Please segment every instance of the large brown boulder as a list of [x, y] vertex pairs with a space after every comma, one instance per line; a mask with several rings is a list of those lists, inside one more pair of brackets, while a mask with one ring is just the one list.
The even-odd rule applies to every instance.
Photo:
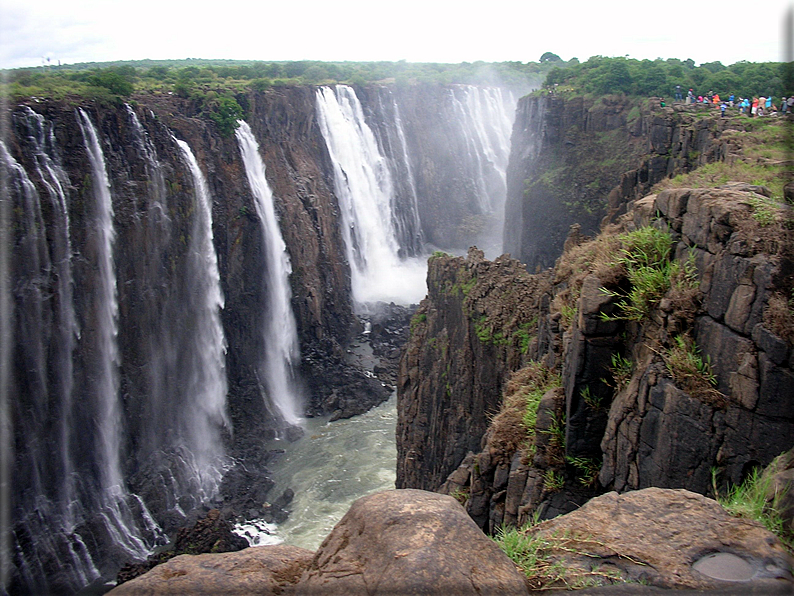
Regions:
[[247, 548], [239, 552], [195, 555], [180, 555], [156, 567], [149, 572], [119, 586], [109, 592], [113, 596], [164, 596], [169, 595], [214, 596], [222, 594], [227, 596], [242, 595], [268, 595], [279, 594], [296, 582], [312, 560], [313, 552], [294, 546], [278, 545]]
[[592, 576], [594, 571], [605, 576], [619, 574], [624, 581], [637, 582], [663, 588], [723, 589], [745, 585], [748, 590], [766, 586], [771, 593], [794, 588], [791, 572], [792, 559], [778, 539], [756, 522], [730, 516], [716, 501], [686, 490], [649, 488], [622, 494], [611, 492], [593, 499], [576, 511], [540, 524], [534, 532], [535, 536], [547, 540], [550, 546], [546, 551], [549, 563], [559, 562], [571, 575]]
[[527, 589], [523, 577], [502, 551], [480, 531], [456, 500], [451, 497], [419, 490], [407, 489], [380, 492], [357, 500], [319, 548], [310, 567], [295, 588], [295, 594], [361, 594], [376, 595], [411, 594], [437, 595], [527, 594]]

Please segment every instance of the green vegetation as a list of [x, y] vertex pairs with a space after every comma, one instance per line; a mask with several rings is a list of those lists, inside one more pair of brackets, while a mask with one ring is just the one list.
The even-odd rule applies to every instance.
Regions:
[[601, 396], [593, 395], [591, 391], [590, 386], [586, 386], [585, 388], [580, 391], [580, 396], [583, 400], [587, 406], [595, 410], [600, 410], [603, 405]]
[[222, 136], [230, 136], [238, 126], [240, 121], [243, 117], [243, 110], [235, 98], [226, 96], [219, 98], [212, 103], [208, 104], [209, 110], [208, 115], [217, 125]]
[[533, 523], [520, 529], [514, 528], [499, 528], [494, 540], [500, 548], [524, 574], [532, 590], [547, 590], [555, 588], [574, 590], [598, 585], [624, 582], [619, 572], [613, 568], [605, 569], [595, 566], [588, 570], [567, 566], [554, 558], [556, 553], [586, 554], [582, 547], [588, 544], [600, 544], [593, 540], [554, 535], [547, 537], [536, 536]]
[[457, 489], [450, 494], [450, 496], [457, 500], [463, 507], [465, 507], [469, 497], [468, 486], [464, 489]]
[[565, 461], [576, 469], [579, 483], [583, 486], [588, 487], [592, 487], [596, 485], [602, 462], [589, 458], [566, 456]]
[[531, 381], [525, 388], [523, 395], [525, 402], [525, 406], [522, 418], [525, 431], [530, 437], [534, 435], [537, 419], [538, 409], [543, 395], [550, 389], [561, 386], [561, 378], [550, 371], [538, 363], [534, 363], [530, 365], [536, 369], [538, 378]]
[[538, 362], [530, 362], [528, 365], [513, 374], [507, 384], [501, 409], [491, 422], [491, 444], [505, 453], [512, 454], [522, 447], [531, 455], [534, 451], [534, 442], [538, 411], [542, 397], [550, 389], [561, 386], [561, 379], [559, 375]]
[[712, 468], [712, 484], [717, 501], [733, 516], [754, 520], [760, 523], [771, 532], [778, 536], [789, 551], [794, 555], [794, 536], [787, 532], [782, 518], [779, 512], [779, 504], [782, 494], [775, 494], [770, 498], [772, 476], [768, 474], [763, 474], [758, 468], [754, 468], [748, 477], [740, 485], [731, 487], [726, 494], [721, 495], [717, 488], [717, 471]]
[[544, 474], [544, 489], [550, 492], [555, 492], [561, 490], [564, 486], [565, 483], [563, 475], [552, 469], [547, 469]]
[[410, 334], [413, 335], [418, 327], [426, 322], [428, 316], [424, 313], [415, 313], [411, 319], [410, 324]]
[[674, 97], [676, 85], [680, 85], [684, 96], [691, 87], [696, 95], [704, 95], [712, 91], [726, 98], [732, 93], [740, 97], [765, 96], [770, 94], [779, 99], [781, 95], [787, 95], [794, 90], [785, 88], [785, 63], [753, 63], [742, 61], [726, 67], [719, 62], [706, 63], [696, 66], [693, 60], [670, 59], [666, 60], [640, 60], [615, 57], [592, 56], [586, 62], [578, 63], [556, 64], [548, 73], [544, 85], [545, 89], [555, 88], [557, 92], [567, 92], [603, 95], [620, 94], [639, 96], [658, 96], [668, 98]]
[[605, 321], [620, 320], [641, 321], [649, 316], [651, 310], [674, 284], [685, 285], [697, 283], [694, 266], [690, 261], [684, 264], [670, 259], [673, 242], [671, 234], [651, 226], [647, 226], [618, 236], [621, 247], [613, 265], [624, 270], [631, 286], [627, 292], [602, 288], [602, 292], [620, 299], [616, 303], [619, 313], [611, 315], [602, 312], [601, 317]]
[[521, 324], [513, 335], [518, 339], [519, 347], [521, 354], [527, 354], [529, 349], [530, 344], [534, 336], [530, 336], [530, 328], [537, 324], [537, 316], [532, 321]]
[[627, 385], [631, 377], [633, 370], [633, 362], [628, 358], [623, 357], [619, 354], [612, 354], [610, 370], [614, 384], [615, 390], [619, 392], [623, 388]]
[[75, 96], [94, 98], [126, 97], [133, 93], [173, 93], [185, 97], [195, 93], [220, 92], [235, 94], [251, 90], [261, 91], [268, 88], [298, 85], [392, 83], [399, 85], [420, 84], [450, 84], [455, 83], [511, 86], [523, 91], [538, 87], [554, 63], [518, 62], [487, 63], [483, 62], [451, 64], [394, 62], [331, 62], [309, 61], [275, 62], [189, 59], [180, 61], [160, 61], [148, 60], [66, 65], [8, 70], [9, 88], [5, 90], [16, 98], [34, 96], [52, 98]]
[[[654, 187], [654, 192], [669, 188], [696, 188], [721, 186], [729, 182], [743, 182], [767, 187], [771, 192], [771, 197], [774, 202], [784, 202], [783, 188], [787, 180], [787, 161], [790, 157], [787, 142], [787, 124], [780, 119], [764, 118], [749, 118], [742, 116], [737, 116], [732, 119], [735, 124], [741, 126], [741, 130], [726, 130], [721, 137], [740, 147], [740, 159], [729, 161], [721, 161], [703, 165], [686, 174], [681, 174], [669, 179], [663, 180]], [[767, 200], [759, 197], [763, 201]]]
[[558, 417], [553, 411], [550, 416], [551, 418], [551, 423], [548, 430], [543, 432], [551, 436], [551, 445], [559, 450], [564, 451], [565, 447], [565, 413]]
[[667, 368], [677, 385], [684, 389], [691, 395], [708, 401], [718, 406], [724, 405], [724, 396], [716, 390], [717, 380], [712, 371], [709, 357], [704, 360], [693, 339], [687, 334], [682, 334], [674, 338], [672, 347], [662, 354]]

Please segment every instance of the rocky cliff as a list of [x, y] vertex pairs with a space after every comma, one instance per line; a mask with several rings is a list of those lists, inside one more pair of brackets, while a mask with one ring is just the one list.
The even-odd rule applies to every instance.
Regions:
[[560, 254], [570, 225], [578, 223], [586, 234], [594, 233], [603, 219], [624, 212], [626, 201], [644, 196], [654, 184], [665, 178], [726, 157], [731, 151], [730, 139], [721, 135], [725, 130], [744, 126], [734, 121], [703, 117], [711, 106], [682, 106], [660, 108], [651, 99], [643, 102], [621, 96], [607, 96], [596, 98], [549, 96], [526, 96], [518, 102], [511, 143], [511, 154], [507, 178], [508, 193], [504, 235], [504, 250], [525, 263], [530, 271], [551, 266]]
[[[198, 100], [154, 93], [133, 97], [129, 104], [31, 98], [13, 107], [2, 153], [3, 192], [9, 196], [11, 295], [13, 306], [12, 385], [15, 446], [15, 590], [73, 591], [101, 577], [114, 575], [119, 563], [141, 557], [206, 504], [259, 512], [272, 485], [266, 470], [273, 455], [262, 446], [285, 429], [264, 378], [263, 355], [272, 349], [262, 331], [269, 317], [267, 297], [271, 287], [262, 225], [236, 137], [226, 136], [202, 112]], [[390, 390], [347, 356], [347, 345], [363, 328], [355, 314], [333, 164], [317, 120], [315, 87], [281, 87], [235, 96], [257, 141], [292, 269], [289, 282], [301, 353], [296, 371], [307, 415], [353, 416], [388, 398]], [[473, 149], [460, 161], [449, 153], [470, 139], [449, 97], [477, 92], [477, 88], [430, 88], [404, 92], [405, 129], [397, 116], [399, 102], [386, 103], [388, 88], [359, 89], [370, 121], [391, 168], [411, 171], [410, 184], [396, 190], [394, 220], [408, 221], [401, 209], [416, 208], [417, 193], [433, 187], [423, 204], [446, 201], [439, 180], [454, 179], [473, 190], [480, 183], [460, 174], [468, 160], [490, 161]], [[421, 216], [403, 238], [402, 254], [414, 254], [439, 233], [457, 249], [471, 240], [441, 232], [440, 219]], [[393, 358], [400, 342], [400, 325], [379, 313], [371, 318], [380, 353]], [[443, 149], [415, 137], [423, 128], [419, 118], [435, 113], [432, 126], [455, 130], [456, 145]], [[484, 213], [472, 190], [456, 213], [455, 229], [466, 216]], [[211, 341], [216, 367], [205, 366], [206, 341]], [[210, 203], [205, 215], [199, 177], [205, 179]], [[384, 380], [394, 380], [389, 366], [384, 366]], [[196, 157], [198, 175], [185, 151]]]
[[[459, 496], [476, 522], [486, 530], [526, 521], [534, 511], [547, 518], [570, 509], [605, 489], [624, 491], [653, 486], [687, 489], [707, 495], [712, 488], [712, 469], [719, 484], [740, 482], [753, 467], [764, 465], [794, 444], [792, 348], [794, 321], [791, 299], [793, 261], [790, 207], [765, 199], [766, 189], [739, 184], [720, 189], [670, 189], [629, 204], [629, 212], [591, 241], [572, 230], [548, 286], [518, 274], [513, 280], [495, 275], [496, 265], [441, 257], [430, 262], [428, 299], [419, 307], [428, 320], [416, 328], [403, 359], [399, 389], [398, 469], [406, 487], [417, 478], [431, 478], [421, 485]], [[444, 481], [441, 476], [455, 461], [441, 450], [449, 439], [435, 428], [485, 428], [489, 419], [470, 420], [472, 413], [495, 407], [499, 399], [492, 393], [463, 409], [457, 406], [470, 400], [471, 390], [434, 391], [448, 366], [456, 367], [456, 353], [472, 344], [470, 337], [436, 354], [435, 343], [504, 309], [519, 313], [522, 308], [539, 313], [528, 329], [528, 364], [495, 351], [481, 368], [492, 371], [487, 386], [505, 388], [500, 411], [486, 431], [468, 439], [469, 444], [482, 443], [465, 457], [459, 449], [460, 466]], [[492, 274], [477, 281], [489, 288], [535, 288], [513, 304], [513, 292], [498, 294], [493, 310], [475, 311], [462, 301], [452, 302], [441, 295], [442, 281], [464, 275], [475, 266]], [[668, 278], [654, 298], [640, 295], [653, 268], [636, 273], [634, 262], [651, 249], [636, 239], [646, 236], [666, 245], [657, 270]]]

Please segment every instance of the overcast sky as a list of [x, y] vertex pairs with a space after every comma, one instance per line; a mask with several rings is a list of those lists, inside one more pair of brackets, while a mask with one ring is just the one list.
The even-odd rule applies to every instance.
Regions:
[[49, 57], [54, 64], [112, 60], [210, 58], [269, 60], [392, 61], [404, 59], [411, 62], [537, 61], [542, 53], [550, 50], [566, 60], [575, 57], [585, 61], [590, 55], [693, 59], [697, 64], [719, 60], [727, 65], [742, 60], [758, 62], [783, 60], [783, 21], [791, 0], [765, 0], [761, 2], [615, 0], [607, 2], [572, 0], [481, 0], [477, 2], [437, 0], [367, 1], [352, 0], [208, 1], [136, 0], [125, 2], [113, 0], [0, 0], [0, 68], [39, 66]]

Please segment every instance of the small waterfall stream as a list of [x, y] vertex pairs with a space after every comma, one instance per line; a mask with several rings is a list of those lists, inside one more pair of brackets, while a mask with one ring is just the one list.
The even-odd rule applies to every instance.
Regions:
[[118, 371], [120, 361], [117, 341], [118, 331], [118, 300], [113, 255], [115, 235], [111, 191], [103, 154], [96, 130], [86, 113], [80, 108], [79, 120], [92, 170], [92, 189], [96, 207], [95, 220], [95, 259], [99, 273], [93, 295], [95, 320], [91, 322], [97, 357], [94, 362], [93, 383], [88, 389], [88, 399], [94, 400], [98, 441], [96, 448], [99, 488], [99, 499], [103, 521], [114, 545], [124, 550], [130, 558], [144, 558], [153, 545], [144, 539], [135, 523], [136, 515], [131, 505], [140, 507], [146, 524], [155, 535], [159, 534], [159, 528], [137, 496], [129, 494], [121, 471], [120, 452], [122, 427]]
[[291, 290], [289, 284], [291, 264], [279, 226], [275, 210], [273, 193], [265, 177], [265, 166], [259, 153], [259, 146], [248, 124], [241, 120], [236, 135], [242, 156], [248, 181], [254, 195], [257, 214], [261, 222], [267, 263], [268, 317], [264, 331], [266, 352], [263, 356], [263, 381], [269, 397], [284, 422], [289, 425], [298, 425], [302, 419], [301, 405], [294, 377], [294, 368], [300, 359], [296, 324], [291, 305]]
[[188, 368], [184, 390], [192, 403], [181, 418], [186, 444], [185, 456], [189, 458], [203, 492], [201, 500], [205, 502], [216, 495], [224, 461], [224, 450], [220, 435], [220, 428], [231, 426], [226, 412], [227, 381], [225, 367], [226, 343], [220, 317], [224, 302], [220, 284], [217, 255], [213, 243], [212, 218], [212, 203], [207, 183], [194, 155], [186, 142], [177, 139], [177, 144], [192, 174], [195, 190], [196, 208], [188, 254], [188, 277], [193, 288], [189, 295], [189, 303], [184, 305], [194, 320], [193, 331], [182, 364]]
[[482, 214], [491, 215], [494, 223], [474, 240], [484, 250], [488, 258], [494, 258], [503, 252], [502, 231], [504, 224], [504, 212], [506, 196], [506, 172], [510, 150], [510, 141], [516, 100], [512, 93], [498, 88], [483, 88], [461, 84], [449, 90], [449, 95], [456, 121], [465, 138], [469, 164], [473, 165], [470, 174], [476, 186], [479, 207]]

